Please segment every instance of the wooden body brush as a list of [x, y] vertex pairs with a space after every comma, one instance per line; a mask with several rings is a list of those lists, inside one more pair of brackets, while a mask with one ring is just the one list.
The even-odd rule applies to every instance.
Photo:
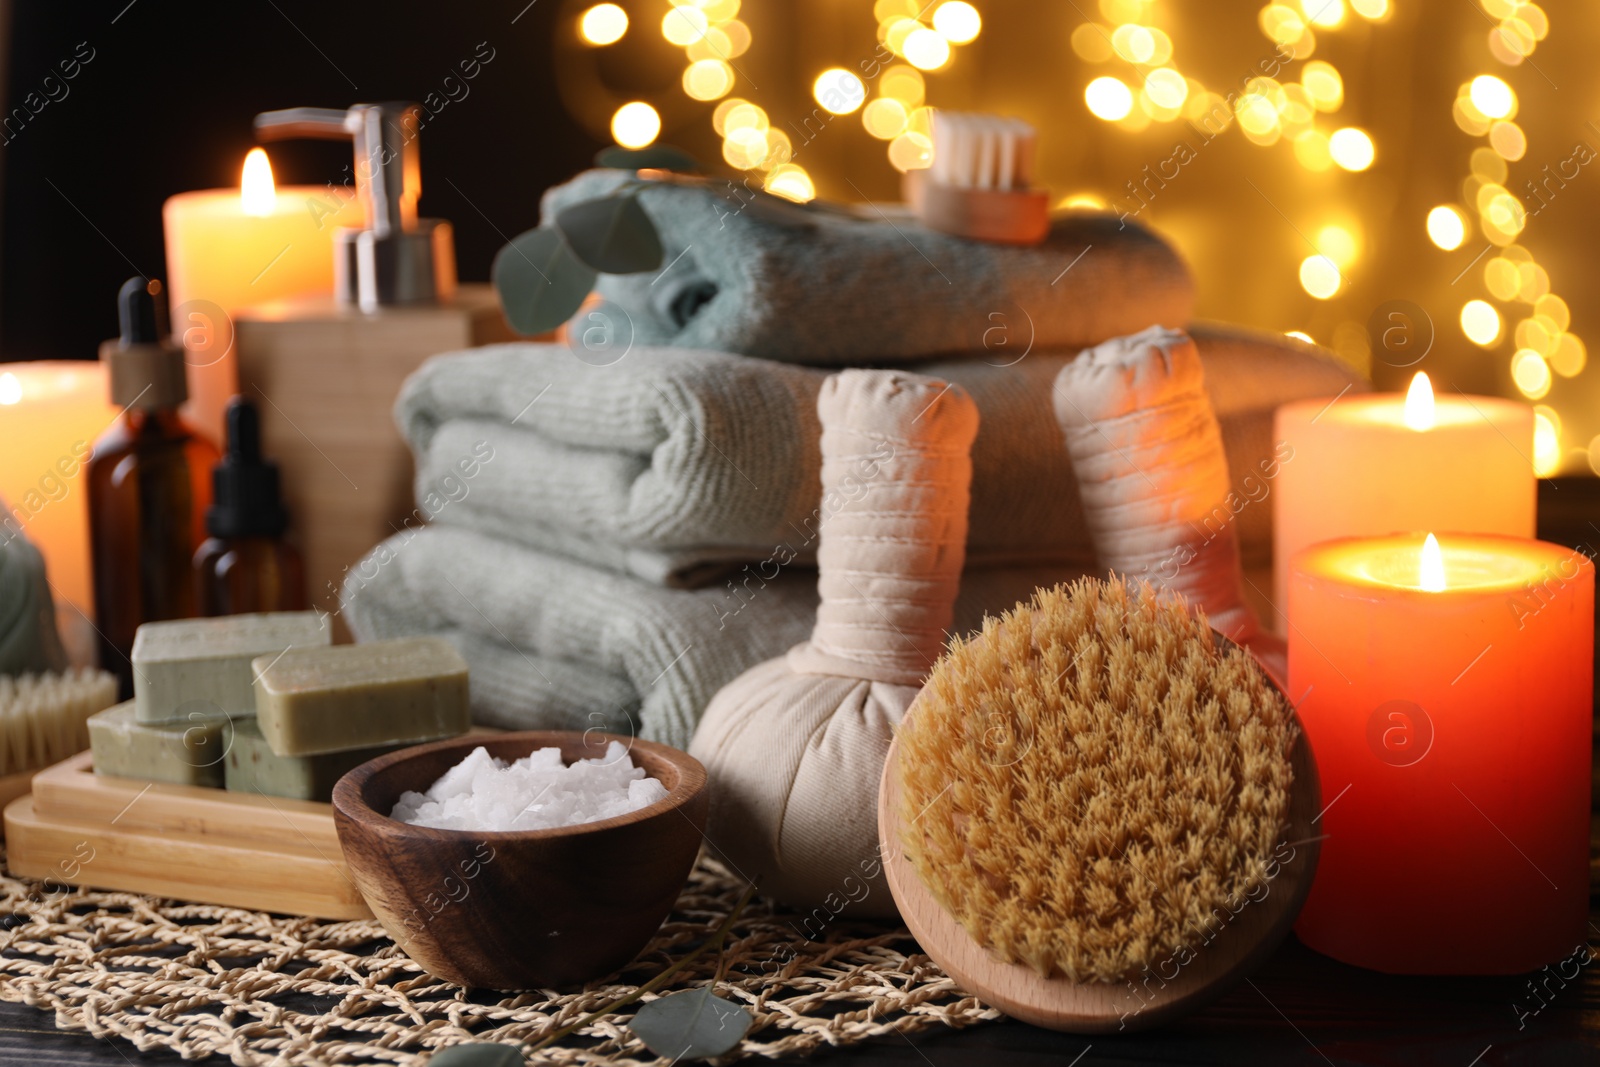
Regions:
[[835, 914], [893, 916], [895, 904], [883, 886], [875, 801], [892, 732], [943, 648], [964, 560], [971, 468], [969, 450], [979, 424], [975, 405], [963, 390], [936, 380], [901, 372], [848, 370], [825, 381], [817, 405], [822, 427], [823, 487], [818, 556], [820, 604], [812, 637], [786, 656], [751, 669], [722, 689], [709, 705], [690, 748], [713, 782], [707, 838], [744, 876], [759, 879], [762, 891], [793, 907]]
[[1251, 656], [1219, 635], [1171, 595], [1115, 578], [1043, 590], [971, 639], [952, 643], [903, 720], [885, 767], [878, 804], [885, 870], [902, 917], [925, 951], [963, 987], [1014, 1017], [1045, 1027], [1092, 1034], [1153, 1025], [1199, 1005], [1261, 962], [1288, 932], [1309, 890], [1316, 863], [1319, 796], [1313, 760], [1288, 702]]
[[933, 158], [930, 168], [906, 172], [905, 197], [913, 212], [928, 228], [977, 240], [1015, 244], [1036, 244], [1047, 236], [1050, 223], [1047, 191], [1031, 187], [1036, 140], [1035, 129], [1022, 121], [994, 115], [937, 110], [933, 116]]
[[58, 674], [0, 676], [0, 806], [29, 791], [32, 774], [89, 747], [87, 718], [117, 702], [116, 678], [108, 672], [79, 668]]

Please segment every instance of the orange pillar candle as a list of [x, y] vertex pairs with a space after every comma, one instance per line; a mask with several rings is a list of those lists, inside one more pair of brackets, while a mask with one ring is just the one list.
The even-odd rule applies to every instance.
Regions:
[[1392, 973], [1508, 974], [1525, 972], [1565, 957], [1587, 942], [1592, 727], [1594, 566], [1581, 552], [1531, 539], [1449, 533], [1331, 541], [1296, 557], [1289, 594], [1289, 689], [1316, 757], [1325, 806], [1319, 829], [1325, 836], [1313, 888], [1295, 928], [1304, 943], [1339, 960]]
[[306, 293], [332, 293], [334, 284], [334, 236], [339, 227], [364, 225], [364, 217], [353, 186], [295, 186], [275, 188], [268, 158], [260, 148], [248, 154], [239, 188], [181, 193], [166, 200], [163, 214], [173, 335], [188, 351], [190, 400], [183, 411], [196, 427], [221, 445], [225, 405], [238, 389], [231, 315], [241, 308]]
[[[59, 362], [0, 363], [0, 496], [10, 513], [0, 512], [0, 540], [20, 531], [41, 551], [55, 596], [78, 609], [71, 615], [82, 620], [93, 616], [87, 505], [81, 474], [97, 438], [113, 423], [119, 412], [110, 400], [105, 367], [98, 362]], [[72, 625], [72, 619], [62, 618], [63, 626]]]
[[1296, 402], [1277, 409], [1275, 438], [1293, 450], [1282, 464], [1273, 490], [1275, 602], [1282, 611], [1291, 562], [1304, 547], [1333, 538], [1372, 536], [1419, 530], [1450, 530], [1532, 537], [1535, 529], [1534, 416], [1529, 406], [1500, 398], [1458, 395], [1435, 398], [1426, 374], [1417, 374], [1407, 394], [1378, 394]]

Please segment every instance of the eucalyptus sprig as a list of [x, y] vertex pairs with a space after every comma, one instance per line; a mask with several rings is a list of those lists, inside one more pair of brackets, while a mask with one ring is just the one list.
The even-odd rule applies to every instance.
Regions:
[[553, 219], [512, 239], [496, 256], [491, 273], [508, 323], [524, 335], [544, 334], [570, 320], [593, 289], [599, 274], [643, 273], [660, 269], [664, 255], [663, 243], [655, 225], [638, 200], [641, 190], [660, 183], [704, 187], [729, 204], [722, 218], [742, 214], [777, 225], [811, 226], [818, 204], [800, 205], [748, 184], [698, 174], [699, 164], [686, 151], [662, 144], [643, 149], [608, 148], [596, 155], [597, 166], [634, 172], [605, 195], [567, 205]]

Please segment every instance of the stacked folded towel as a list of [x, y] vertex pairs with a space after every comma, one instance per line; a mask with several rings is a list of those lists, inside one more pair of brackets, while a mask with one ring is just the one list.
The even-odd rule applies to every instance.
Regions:
[[[830, 365], [893, 362], [964, 387], [980, 410], [973, 460], [968, 560], [954, 626], [965, 631], [1047, 585], [1097, 568], [1050, 394], [1057, 373], [1082, 345], [1187, 317], [1192, 288], [1177, 255], [1149, 232], [1078, 215], [1036, 249], [1007, 249], [934, 235], [906, 221], [867, 222], [831, 212], [746, 210], [731, 214], [713, 185], [654, 183], [639, 195], [663, 236], [667, 265], [656, 275], [601, 278], [600, 294], [633, 322], [633, 343], [615, 364], [591, 366], [563, 344], [506, 344], [433, 358], [405, 384], [395, 416], [416, 457], [419, 512], [430, 524], [394, 535], [347, 575], [341, 607], [359, 640], [432, 632], [452, 637], [472, 667], [474, 715], [483, 723], [518, 728], [608, 728], [686, 747], [702, 709], [725, 683], [809, 636], [817, 603], [814, 557], [822, 499], [817, 397]], [[1279, 403], [1361, 387], [1358, 378], [1319, 349], [1274, 334], [1200, 325], [1194, 334], [1227, 450], [1245, 561], [1262, 564], [1270, 554], [1269, 480], [1276, 469], [1271, 416]], [[987, 350], [969, 328], [993, 309], [1013, 316], [1025, 306], [1033, 341]], [[616, 185], [617, 175], [589, 173], [546, 197], [546, 214]]]
[[[816, 394], [827, 372], [712, 352], [640, 348], [611, 368], [586, 366], [560, 345], [510, 344], [434, 358], [407, 381], [396, 416], [418, 459], [417, 492], [431, 526], [401, 532], [380, 547], [345, 580], [344, 611], [362, 640], [438, 632], [454, 637], [473, 669], [474, 704], [479, 721], [509, 727], [638, 729], [646, 737], [685, 745], [709, 696], [740, 672], [806, 639], [816, 604], [815, 575], [789, 565], [812, 557], [821, 509]], [[1035, 353], [1010, 368], [957, 359], [918, 364], [916, 370], [962, 384], [979, 404], [967, 573], [956, 623], [967, 629], [1045, 585], [1095, 568], [1076, 487], [1051, 406], [1051, 384], [1066, 355]], [[1197, 326], [1195, 333], [1225, 438], [1246, 561], [1264, 564], [1269, 553], [1272, 408], [1290, 399], [1338, 393], [1355, 381], [1345, 368], [1308, 346], [1270, 334]]]

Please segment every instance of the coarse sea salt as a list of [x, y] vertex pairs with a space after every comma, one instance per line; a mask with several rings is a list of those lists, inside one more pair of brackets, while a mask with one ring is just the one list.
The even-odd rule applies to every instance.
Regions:
[[493, 757], [481, 745], [442, 776], [424, 793], [406, 791], [396, 803], [390, 817], [406, 823], [436, 828], [476, 831], [505, 831], [549, 829], [602, 820], [638, 810], [668, 797], [666, 788], [633, 762], [626, 746], [613, 740], [602, 756], [564, 765], [559, 748], [542, 748], [512, 763]]

